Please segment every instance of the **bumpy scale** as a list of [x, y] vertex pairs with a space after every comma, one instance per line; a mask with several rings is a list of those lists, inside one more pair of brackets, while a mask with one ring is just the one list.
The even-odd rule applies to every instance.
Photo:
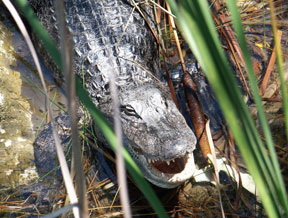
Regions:
[[[121, 109], [121, 120], [123, 129], [125, 146], [142, 171], [146, 179], [158, 186], [165, 188], [171, 188], [175, 187], [191, 177], [195, 168], [193, 154], [196, 142], [196, 138], [171, 99], [169, 91], [158, 81], [159, 75], [159, 60], [156, 41], [151, 31], [143, 18], [134, 6], [132, 2], [123, 0], [106, 0], [102, 1], [82, 0], [66, 0], [65, 4], [67, 25], [75, 43], [75, 72], [80, 78], [84, 78], [86, 88], [95, 104], [109, 118], [113, 117], [109, 84], [109, 74], [113, 73], [116, 79]], [[35, 9], [40, 20], [54, 39], [58, 39], [56, 21], [53, 6], [53, 1], [39, 1], [34, 0], [30, 2]], [[139, 6], [153, 28], [156, 28], [153, 19], [153, 9], [149, 5], [141, 4]], [[55, 76], [60, 80], [61, 76]]]

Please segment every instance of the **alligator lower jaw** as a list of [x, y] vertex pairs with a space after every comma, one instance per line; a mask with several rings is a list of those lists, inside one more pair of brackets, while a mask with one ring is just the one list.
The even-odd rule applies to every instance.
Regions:
[[193, 153], [187, 153], [182, 157], [178, 157], [169, 161], [164, 161], [159, 159], [157, 160], [152, 160], [147, 158], [143, 155], [139, 155], [139, 159], [141, 160], [141, 164], [140, 168], [142, 168], [145, 178], [155, 185], [164, 188], [175, 188], [188, 179], [192, 177], [195, 170], [195, 166]]

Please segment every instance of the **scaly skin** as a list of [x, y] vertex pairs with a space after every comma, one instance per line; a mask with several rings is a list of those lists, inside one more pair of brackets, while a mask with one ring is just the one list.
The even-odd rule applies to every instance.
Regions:
[[[109, 83], [109, 74], [114, 73], [118, 90], [121, 112], [121, 119], [124, 136], [124, 144], [148, 180], [158, 186], [165, 188], [174, 188], [192, 176], [195, 168], [194, 164], [193, 151], [195, 149], [196, 139], [193, 133], [171, 99], [169, 91], [158, 80], [160, 74], [158, 66], [159, 58], [157, 51], [156, 41], [144, 19], [134, 7], [132, 2], [123, 0], [106, 0], [102, 1], [82, 0], [65, 0], [67, 25], [75, 43], [75, 73], [85, 80], [85, 86], [96, 106], [109, 118], [113, 117]], [[57, 32], [54, 11], [50, 1], [32, 0], [31, 4], [37, 10], [37, 15], [52, 37], [57, 41]], [[153, 7], [141, 4], [140, 8], [148, 19], [151, 26], [155, 28], [153, 21]], [[46, 58], [46, 62], [52, 68], [51, 62]], [[59, 73], [56, 78], [61, 81]]]

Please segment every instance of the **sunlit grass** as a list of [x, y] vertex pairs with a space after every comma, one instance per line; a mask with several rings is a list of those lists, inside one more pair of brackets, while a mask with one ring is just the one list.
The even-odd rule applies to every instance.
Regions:
[[[230, 67], [223, 51], [210, 14], [208, 3], [202, 0], [188, 1], [181, 1], [177, 3], [172, 0], [168, 0], [171, 6], [178, 19], [177, 20], [189, 45], [200, 64], [215, 92], [228, 124], [250, 172], [254, 179], [267, 214], [271, 217], [282, 217], [288, 214], [287, 194], [285, 188], [276, 155], [270, 130], [267, 122], [259, 95], [255, 76], [253, 72], [250, 56], [244, 36], [240, 18], [235, 1], [229, 1], [228, 5], [232, 15], [232, 19], [242, 51], [244, 55], [250, 83], [250, 88], [252, 89], [254, 100], [257, 106], [258, 114], [266, 141], [262, 141], [247, 107], [244, 102], [237, 86]], [[265, 147], [269, 150], [270, 155], [267, 154]]]

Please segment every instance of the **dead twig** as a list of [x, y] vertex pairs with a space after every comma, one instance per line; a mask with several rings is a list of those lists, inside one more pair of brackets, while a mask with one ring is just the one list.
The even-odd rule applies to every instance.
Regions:
[[[190, 111], [190, 116], [192, 120], [195, 130], [196, 136], [197, 136], [199, 140], [199, 144], [205, 161], [207, 160], [208, 154], [212, 154], [210, 149], [207, 135], [205, 131], [205, 126], [206, 120], [200, 103], [195, 93], [196, 93], [196, 85], [193, 81], [191, 75], [187, 72], [182, 53], [181, 47], [179, 41], [178, 35], [176, 31], [176, 26], [174, 21], [172, 17], [170, 16], [169, 15], [169, 19], [173, 29], [173, 32], [177, 48], [183, 71], [184, 71], [183, 82], [186, 97]], [[167, 7], [168, 11], [171, 11], [169, 6], [167, 3]]]
[[[263, 80], [260, 87], [260, 95], [263, 96], [267, 87], [269, 79], [276, 61], [276, 45], [275, 45], [272, 51], [270, 58], [269, 63], [266, 70]], [[278, 39], [279, 44], [281, 42], [282, 32], [281, 30], [277, 30], [277, 37], [279, 40]]]
[[[172, 82], [167, 65], [166, 60], [166, 53], [165, 49], [162, 49], [163, 56], [164, 62], [164, 67], [166, 74], [168, 84], [171, 95], [172, 98], [174, 102], [178, 109], [179, 111], [180, 109], [180, 108], [175, 92]], [[155, 11], [155, 14], [157, 22], [157, 26], [159, 37], [159, 42], [161, 43], [160, 47], [163, 48], [165, 48], [164, 42], [162, 36], [161, 27], [160, 29], [161, 15], [161, 11], [158, 7], [157, 9], [159, 10]]]
[[[243, 83], [248, 94], [251, 99], [252, 97], [244, 76], [241, 66], [245, 66], [245, 64], [242, 53], [240, 48], [236, 37], [233, 31], [229, 25], [224, 25], [225, 23], [229, 23], [230, 21], [227, 14], [222, 12], [219, 1], [215, 1], [214, 6], [215, 10], [219, 13], [217, 13], [218, 16], [211, 12], [213, 16], [214, 22], [219, 26], [221, 26], [220, 30], [229, 46], [230, 50], [235, 61], [235, 63], [240, 73]], [[240, 62], [240, 64], [238, 58], [239, 56]], [[237, 58], [236, 53], [238, 56]]]
[[[224, 25], [223, 28], [226, 32], [233, 46], [233, 47], [238, 55], [242, 66], [245, 66], [245, 64], [242, 52], [241, 51], [240, 47], [238, 43], [238, 41], [231, 27], [226, 25]], [[219, 20], [220, 20], [222, 24], [227, 23], [227, 17], [229, 17], [227, 13], [226, 11], [226, 13], [221, 10], [221, 5], [219, 1], [220, 0], [216, 0], [218, 1], [215, 1], [214, 6], [215, 9], [218, 13]]]
[[84, 218], [88, 217], [88, 203], [86, 197], [86, 186], [84, 176], [81, 154], [81, 146], [79, 140], [77, 122], [77, 108], [75, 82], [75, 75], [73, 69], [73, 58], [72, 41], [69, 36], [66, 26], [65, 19], [64, 4], [64, 0], [55, 2], [56, 14], [59, 27], [59, 31], [61, 48], [61, 55], [62, 59], [64, 76], [66, 77], [66, 88], [68, 96], [68, 101], [69, 117], [71, 126], [72, 136], [72, 144], [73, 156], [72, 163], [73, 163], [71, 172], [72, 176], [74, 174], [76, 178], [77, 187], [79, 199], [79, 209], [80, 217]]
[[199, 143], [204, 159], [207, 160], [208, 156], [208, 154], [212, 154], [209, 146], [207, 134], [205, 131], [205, 126], [206, 120], [202, 109], [195, 93], [196, 88], [194, 83], [192, 80], [192, 78], [189, 73], [185, 73], [183, 78], [183, 82], [185, 91], [185, 93], [190, 111], [190, 116], [192, 120], [195, 130], [196, 136], [198, 137]]

